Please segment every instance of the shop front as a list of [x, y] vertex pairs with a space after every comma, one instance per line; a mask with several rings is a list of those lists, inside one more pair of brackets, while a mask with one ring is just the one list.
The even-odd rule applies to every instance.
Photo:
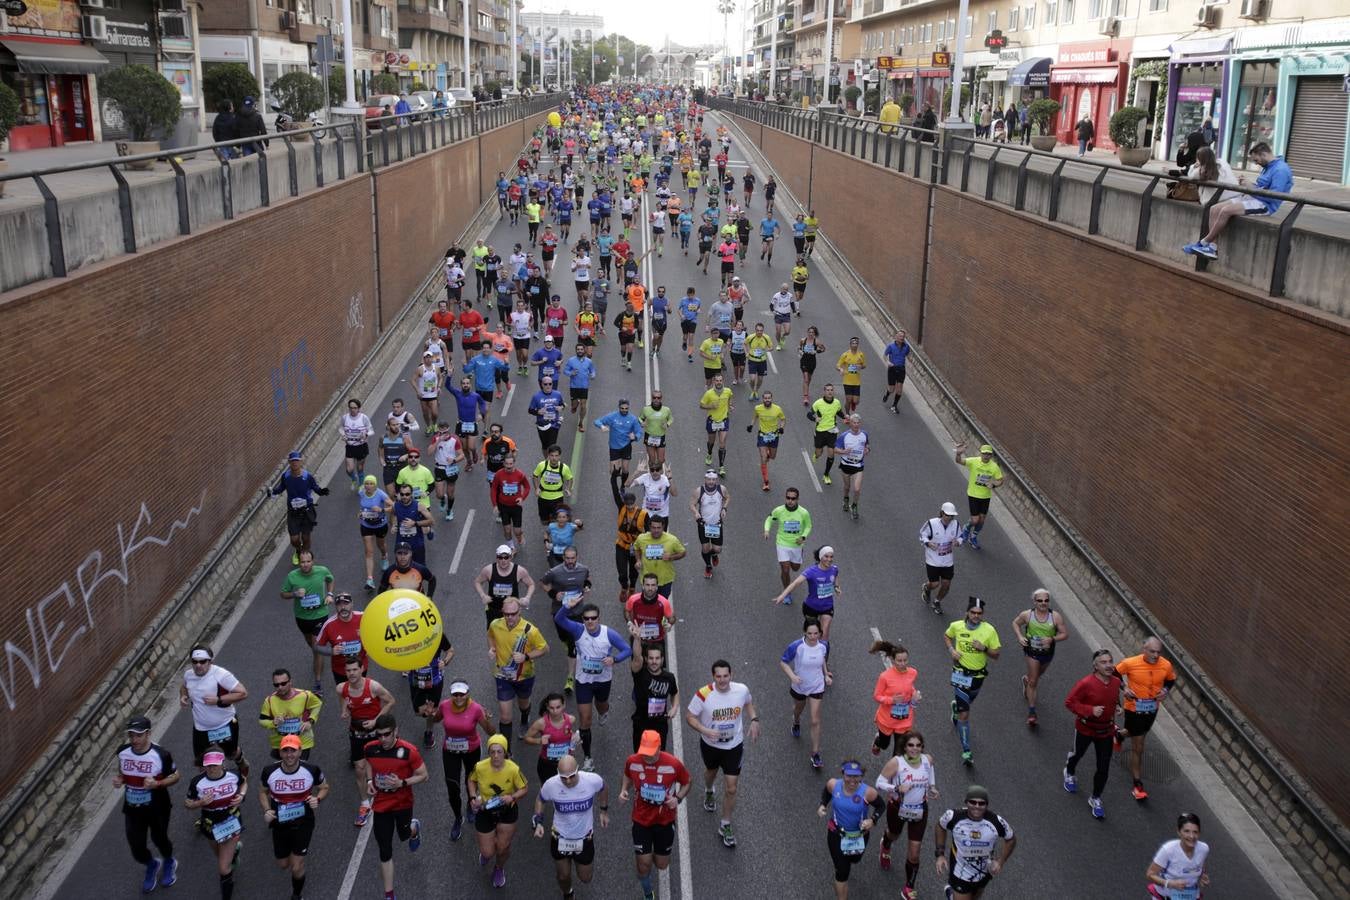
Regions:
[[1062, 45], [1050, 73], [1050, 96], [1061, 104], [1061, 109], [1055, 136], [1063, 143], [1075, 143], [1077, 123], [1087, 117], [1094, 125], [1096, 146], [1106, 149], [1115, 149], [1109, 133], [1110, 118], [1122, 104], [1126, 89], [1127, 59], [1131, 42], [1127, 39]]
[[1227, 76], [1232, 34], [1176, 41], [1171, 46], [1172, 55], [1169, 60], [1169, 87], [1166, 144], [1168, 158], [1175, 159], [1177, 152], [1185, 143], [1187, 135], [1202, 128], [1208, 119], [1218, 135], [1224, 133], [1224, 88]]
[[1053, 59], [1047, 56], [1028, 56], [1007, 72], [1006, 89], [1001, 106], [1003, 109], [1021, 99], [1032, 100], [1047, 96], [1049, 89], [1049, 80]]
[[[111, 70], [134, 64], [155, 68], [157, 63], [152, 30], [152, 10], [150, 0], [123, 0], [120, 10], [106, 7], [102, 12], [106, 22], [106, 36], [94, 44], [95, 48], [109, 60]], [[100, 97], [97, 102], [96, 116], [101, 127], [102, 140], [123, 140], [129, 137], [121, 110], [114, 102]]]
[[19, 119], [9, 136], [10, 149], [15, 151], [60, 146], [73, 142], [94, 140], [96, 136], [91, 99], [90, 76], [107, 69], [108, 61], [95, 50], [75, 40], [23, 38], [7, 33], [0, 41], [0, 79], [14, 90], [20, 101]]
[[1005, 108], [1005, 99], [1011, 96], [1008, 87], [1009, 73], [1022, 62], [1022, 50], [1018, 48], [1004, 48], [998, 52], [998, 61], [986, 74], [978, 86], [976, 94], [976, 103], [982, 110], [987, 106], [989, 110]]

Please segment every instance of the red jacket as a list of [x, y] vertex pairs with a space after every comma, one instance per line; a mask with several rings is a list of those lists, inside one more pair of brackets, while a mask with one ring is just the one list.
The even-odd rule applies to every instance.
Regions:
[[[1115, 713], [1121, 688], [1120, 678], [1113, 675], [1105, 684], [1094, 672], [1078, 681], [1065, 699], [1065, 706], [1075, 715], [1075, 727], [1082, 735], [1097, 738], [1113, 735]], [[1093, 708], [1099, 706], [1103, 707], [1102, 716], [1092, 716]]]
[[[510, 470], [502, 468], [494, 474], [491, 486], [491, 499], [494, 506], [517, 507], [521, 506], [530, 491], [530, 483], [527, 475], [521, 469], [514, 469]], [[515, 485], [515, 490], [503, 489], [506, 485]]]

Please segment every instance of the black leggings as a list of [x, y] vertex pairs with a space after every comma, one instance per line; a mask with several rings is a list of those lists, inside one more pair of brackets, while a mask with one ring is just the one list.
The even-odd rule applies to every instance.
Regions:
[[1111, 735], [1100, 737], [1088, 737], [1075, 729], [1075, 738], [1074, 751], [1067, 761], [1066, 768], [1070, 775], [1074, 775], [1077, 764], [1085, 754], [1089, 746], [1094, 747], [1096, 759], [1096, 768], [1093, 779], [1092, 797], [1100, 797], [1108, 778], [1113, 746]]
[[152, 804], [148, 807], [125, 810], [125, 833], [133, 858], [143, 865], [148, 865], [153, 859], [147, 845], [147, 834], [161, 853], [162, 858], [167, 859], [173, 857], [173, 846], [168, 833], [168, 829], [172, 808], [166, 804], [161, 809]]
[[[841, 849], [841, 843], [842, 833], [836, 828], [831, 827], [827, 832], [827, 844], [834, 867], [835, 881], [839, 883], [846, 883], [849, 879], [851, 868], [854, 863], [861, 860], [862, 855], [852, 856], [844, 854]], [[864, 848], [870, 836], [870, 832], [863, 832]]]
[[[449, 801], [455, 820], [459, 822], [463, 818], [461, 791], [462, 781], [466, 781], [470, 773], [481, 757], [481, 746], [472, 750], [460, 753], [442, 750], [443, 772], [448, 794]], [[461, 766], [464, 774], [461, 781]]]
[[393, 838], [396, 831], [400, 841], [407, 841], [411, 836], [412, 808], [408, 808], [386, 812], [375, 812], [372, 827], [378, 848], [380, 862], [389, 862], [393, 855]]

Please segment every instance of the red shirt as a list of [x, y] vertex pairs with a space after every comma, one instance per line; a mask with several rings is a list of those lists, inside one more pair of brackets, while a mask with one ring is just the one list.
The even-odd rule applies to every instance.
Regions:
[[464, 310], [459, 317], [462, 340], [471, 344], [478, 342], [481, 338], [480, 332], [485, 320], [479, 311], [472, 308]]
[[362, 613], [358, 611], [354, 611], [350, 620], [345, 622], [336, 615], [328, 617], [316, 638], [316, 644], [321, 645], [332, 646], [334, 650], [332, 657], [332, 669], [334, 673], [345, 678], [345, 667], [347, 655], [358, 654], [363, 672], [368, 666], [368, 657], [361, 644], [359, 629]]
[[555, 308], [551, 305], [545, 309], [546, 333], [554, 337], [557, 342], [563, 338], [565, 328], [568, 318], [568, 311], [561, 305]]
[[[1086, 676], [1077, 682], [1065, 699], [1065, 705], [1075, 716], [1075, 727], [1079, 733], [1089, 737], [1100, 738], [1113, 734], [1113, 722], [1121, 686], [1120, 678], [1113, 675], [1105, 684], [1095, 673]], [[1092, 716], [1093, 707], [1103, 706], [1102, 716]]]
[[[632, 620], [639, 627], [639, 639], [643, 641], [663, 641], [666, 635], [663, 619], [674, 620], [673, 607], [668, 599], [658, 594], [654, 602], [647, 602], [641, 592], [630, 595], [625, 604], [625, 608]], [[652, 634], [652, 626], [656, 628]]]
[[372, 679], [365, 678], [362, 690], [356, 696], [352, 696], [349, 683], [344, 681], [338, 688], [339, 695], [348, 703], [350, 714], [350, 728], [354, 733], [369, 734], [361, 723], [367, 720], [377, 718], [381, 711], [381, 702], [372, 692]]
[[612, 249], [613, 255], [621, 260], [625, 260], [630, 256], [632, 248], [630, 244], [625, 240], [621, 240], [612, 244]]
[[[522, 470], [502, 468], [494, 474], [491, 486], [491, 500], [494, 506], [515, 507], [521, 506], [530, 492], [530, 486], [529, 479]], [[514, 491], [510, 488], [514, 485]]]
[[444, 340], [450, 340], [453, 336], [451, 333], [455, 326], [456, 318], [455, 314], [450, 311], [443, 312], [439, 311], [431, 313], [430, 322], [436, 325], [440, 337]]
[[637, 795], [633, 799], [633, 820], [635, 824], [647, 826], [673, 824], [678, 811], [665, 805], [663, 799], [679, 785], [687, 785], [691, 782], [689, 773], [681, 761], [672, 754], [663, 751], [658, 754], [655, 762], [649, 763], [639, 754], [632, 754], [625, 763], [625, 774], [634, 785]]
[[423, 764], [423, 760], [417, 748], [412, 744], [402, 739], [396, 740], [393, 746], [387, 750], [381, 746], [381, 742], [377, 739], [366, 744], [364, 749], [365, 757], [371, 771], [371, 779], [376, 787], [372, 806], [376, 813], [381, 813], [413, 808], [413, 794], [411, 786], [405, 785], [393, 790], [382, 789], [381, 784], [386, 780], [410, 778]]

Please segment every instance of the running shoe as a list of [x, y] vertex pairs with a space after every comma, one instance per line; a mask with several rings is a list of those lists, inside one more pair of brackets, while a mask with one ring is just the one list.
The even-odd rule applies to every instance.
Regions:
[[480, 867], [485, 867], [490, 860], [490, 858], [485, 856], [480, 853], [478, 857], [478, 863]]
[[932, 607], [933, 612], [938, 615], [942, 615], [943, 611], [942, 604], [940, 600], [934, 600]]
[[705, 566], [705, 570], [704, 575], [705, 579], [711, 579], [713, 576], [713, 570], [711, 566]]
[[417, 817], [411, 818], [411, 834], [408, 840], [408, 847], [410, 852], [416, 852], [421, 846], [420, 821]]
[[871, 753], [874, 757], [880, 755], [881, 749], [874, 743], [871, 747]]
[[728, 848], [733, 848], [737, 845], [733, 827], [730, 823], [724, 823], [719, 828], [719, 832], [723, 845]]
[[1027, 727], [1036, 728], [1038, 724], [1038, 716], [1034, 713], [1029, 713], [1026, 720]]
[[456, 842], [460, 840], [462, 836], [462, 821], [458, 818], [456, 818], [453, 823], [450, 833], [450, 839], [452, 842]]
[[567, 695], [573, 693], [575, 684], [573, 676], [568, 676], [565, 682], [564, 691]]
[[957, 704], [955, 700], [951, 700], [951, 723], [955, 726], [958, 720]]
[[727, 473], [725, 465], [720, 465], [718, 471], [720, 476], [725, 477]]
[[824, 474], [822, 477], [822, 482], [826, 485], [832, 485], [832, 480], [828, 474]]
[[801, 734], [800, 721], [793, 721], [791, 728], [791, 734], [793, 738], [800, 738]]
[[448, 510], [446, 514], [446, 521], [453, 521], [455, 518], [455, 512], [453, 508]]
[[314, 683], [313, 692], [318, 697], [322, 698], [323, 692], [323, 685], [322, 681], [315, 680], [317, 681]]
[[293, 565], [298, 566], [299, 564], [298, 552], [293, 552], [291, 561]]
[[147, 894], [153, 891], [157, 887], [161, 863], [158, 859], [153, 859], [145, 865], [144, 880], [143, 878], [142, 892]]
[[1198, 242], [1195, 246], [1195, 253], [1210, 259], [1218, 259], [1217, 248], [1215, 244], [1206, 242]]
[[921, 600], [927, 605], [931, 607], [932, 606], [931, 595], [931, 590], [930, 583], [925, 580], [921, 582]]
[[1091, 808], [1093, 817], [1100, 820], [1104, 819], [1106, 815], [1100, 798], [1094, 797], [1090, 797], [1088, 803]]
[[917, 900], [918, 896], [916, 890], [912, 887], [905, 885], [901, 891], [901, 896], [902, 900]]
[[843, 510], [847, 513], [850, 508], [850, 501], [847, 494], [845, 494], [842, 502], [842, 506]]
[[891, 867], [891, 854], [890, 847], [883, 844], [880, 850], [880, 855], [879, 860], [881, 870], [889, 871]]
[[819, 753], [812, 753], [810, 759], [813, 769], [818, 770], [823, 769], [823, 762]]
[[494, 888], [501, 888], [505, 886], [506, 882], [505, 870], [499, 866], [494, 868], [492, 878], [492, 884]]
[[973, 753], [970, 751], [962, 751], [962, 764], [969, 768], [973, 766]]
[[981, 550], [982, 548], [979, 542], [978, 535], [972, 534], [969, 539], [969, 543], [972, 548], [976, 550]]
[[704, 810], [710, 812], [715, 811], [716, 807], [714, 791], [710, 790], [706, 790], [705, 793], [703, 805]]
[[592, 757], [587, 756], [584, 760], [582, 767], [584, 771], [591, 772], [595, 772], [595, 763]]
[[762, 492], [769, 492], [771, 489], [770, 483], [766, 481], [762, 484]]
[[1068, 772], [1066, 767], [1062, 773], [1062, 781], [1064, 790], [1069, 793], [1077, 793], [1077, 788], [1076, 777]]
[[376, 588], [376, 584], [373, 578], [368, 578], [365, 582], [365, 589], [368, 591], [374, 591]]
[[362, 803], [359, 807], [354, 820], [354, 825], [359, 828], [365, 826], [369, 818], [372, 808], [369, 803]]
[[687, 355], [687, 361], [690, 363], [694, 362], [693, 361], [693, 357], [692, 353]]
[[1131, 789], [1131, 794], [1136, 801], [1143, 801], [1147, 799], [1148, 795], [1141, 782], [1136, 782]]
[[604, 711], [599, 713], [598, 718], [598, 724], [602, 727], [606, 725], [609, 717], [609, 711]]
[[712, 465], [712, 454], [705, 454], [705, 465]]
[[159, 880], [159, 884], [164, 887], [169, 887], [176, 883], [177, 877], [176, 873], [178, 864], [175, 858], [170, 857], [164, 860], [162, 864]]
[[859, 510], [857, 502], [851, 504], [851, 518], [855, 521], [859, 519]]

